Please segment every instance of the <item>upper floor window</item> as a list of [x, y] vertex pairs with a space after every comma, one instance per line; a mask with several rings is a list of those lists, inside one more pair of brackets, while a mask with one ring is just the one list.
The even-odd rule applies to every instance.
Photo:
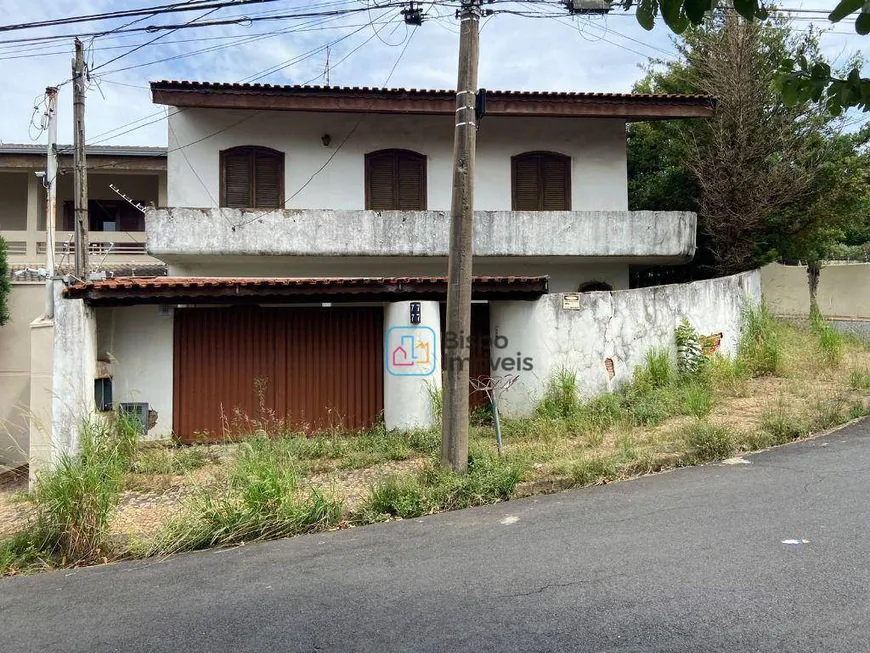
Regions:
[[571, 161], [568, 156], [549, 152], [529, 152], [512, 157], [512, 209], [516, 211], [554, 211], [571, 210]]
[[393, 149], [373, 152], [365, 155], [365, 200], [366, 210], [426, 210], [426, 157], [415, 152], [404, 150]]
[[220, 151], [220, 206], [232, 208], [282, 208], [284, 203], [284, 153], [269, 148], [252, 146], [244, 146]]

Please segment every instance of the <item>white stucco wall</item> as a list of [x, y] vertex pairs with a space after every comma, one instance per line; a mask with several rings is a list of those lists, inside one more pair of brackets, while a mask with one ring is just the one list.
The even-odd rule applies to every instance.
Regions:
[[8, 304], [10, 320], [0, 328], [0, 471], [3, 466], [12, 467], [27, 462], [29, 446], [29, 428], [27, 419], [30, 401], [31, 322], [42, 313], [45, 303], [45, 286], [41, 284], [13, 284]]
[[[168, 169], [169, 182], [168, 206], [214, 207], [219, 200], [219, 151], [242, 145], [266, 146], [285, 152], [285, 196], [288, 208], [364, 209], [364, 154], [380, 149], [400, 148], [413, 150], [427, 156], [428, 209], [448, 210], [450, 206], [454, 120], [451, 116], [370, 115], [268, 111], [256, 113], [242, 110], [188, 109], [170, 113]], [[511, 156], [531, 150], [549, 150], [572, 157], [572, 210], [624, 210], [628, 209], [625, 122], [618, 119], [484, 118], [479, 131], [476, 165], [475, 209], [484, 210], [511, 210]], [[353, 133], [326, 168], [308, 183], [312, 175], [330, 158], [352, 129]], [[329, 133], [331, 145], [325, 148], [320, 137]], [[175, 149], [208, 137], [181, 150]]]
[[98, 322], [98, 354], [100, 359], [109, 362], [113, 381], [113, 401], [115, 405], [128, 402], [147, 402], [158, 415], [157, 422], [147, 435], [148, 440], [171, 437], [173, 425], [173, 315], [161, 316], [158, 306], [152, 305], [123, 307], [97, 308]]
[[81, 300], [63, 298], [61, 294], [62, 282], [58, 281], [55, 285], [55, 314], [54, 318], [52, 428], [51, 434], [52, 464], [61, 453], [75, 453], [79, 450], [80, 430], [83, 420], [93, 419], [95, 412], [94, 385], [97, 365], [97, 325], [94, 311]]
[[[492, 302], [490, 306], [491, 337], [502, 336], [509, 340], [501, 355], [531, 357], [534, 370], [520, 372], [520, 379], [503, 397], [503, 411], [506, 415], [517, 416], [530, 413], [541, 399], [548, 379], [562, 369], [576, 373], [581, 392], [586, 398], [613, 389], [629, 379], [648, 351], [654, 348], [667, 348], [675, 353], [674, 331], [684, 317], [703, 335], [723, 333], [720, 352], [726, 355], [734, 355], [739, 341], [743, 307], [747, 302], [754, 305], [761, 301], [761, 276], [757, 270], [734, 276], [698, 282], [622, 291], [585, 293], [580, 295], [580, 310], [563, 309], [563, 293], [549, 294], [534, 302]], [[604, 365], [607, 358], [613, 359], [615, 375], [611, 380]], [[493, 374], [505, 374], [494, 369]]]

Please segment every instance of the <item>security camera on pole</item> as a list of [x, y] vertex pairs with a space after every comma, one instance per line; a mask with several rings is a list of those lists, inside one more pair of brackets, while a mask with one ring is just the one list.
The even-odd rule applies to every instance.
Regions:
[[450, 335], [445, 341], [445, 375], [442, 426], [442, 441], [441, 464], [457, 472], [466, 472], [468, 459], [469, 387], [469, 340], [472, 284], [473, 192], [476, 139], [476, 94], [478, 73], [480, 0], [465, 0], [459, 13], [460, 31], [454, 151], [454, 166], [449, 244], [447, 306], [445, 332]]

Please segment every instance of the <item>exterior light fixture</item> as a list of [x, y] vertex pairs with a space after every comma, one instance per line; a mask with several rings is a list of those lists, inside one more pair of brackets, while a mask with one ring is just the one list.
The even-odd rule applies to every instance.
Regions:
[[328, 134], [323, 134], [321, 138], [321, 140], [324, 146], [327, 147], [330, 145], [331, 141], [331, 136]]

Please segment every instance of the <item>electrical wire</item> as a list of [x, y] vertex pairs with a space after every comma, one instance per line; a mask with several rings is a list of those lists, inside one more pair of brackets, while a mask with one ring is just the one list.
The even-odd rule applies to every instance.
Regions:
[[142, 16], [192, 11], [203, 9], [218, 9], [226, 7], [274, 2], [278, 0], [226, 0], [208, 3], [207, 0], [186, 0], [185, 2], [168, 5], [162, 5], [146, 8], [68, 17], [0, 26], [0, 33], [5, 32], [60, 26], [88, 22], [93, 22], [138, 16]]
[[[243, 83], [257, 80], [295, 65], [339, 44], [370, 26], [368, 22], [353, 31], [326, 44], [318, 46], [313, 49], [240, 80], [236, 83]], [[159, 110], [144, 117], [99, 134], [94, 137], [90, 144], [98, 144], [115, 139], [137, 130], [156, 123], [166, 119], [163, 110]], [[373, 37], [371, 37], [362, 44], [350, 52], [348, 56], [370, 41]], [[170, 117], [182, 112], [184, 107], [169, 114]], [[347, 56], [331, 67], [335, 68], [348, 58]], [[133, 127], [131, 126], [143, 121], [148, 121]], [[127, 127], [133, 128], [117, 133]], [[159, 115], [160, 117], [154, 120], [148, 120]]]
[[[367, 117], [364, 111], [361, 116], [348, 133], [327, 159], [297, 190], [284, 200], [280, 208], [282, 209], [286, 208], [287, 204], [300, 194], [324, 169], [326, 169], [342, 148], [350, 139]], [[387, 88], [394, 73], [405, 54], [417, 29], [411, 31], [400, 53], [383, 84], [381, 85], [381, 89]], [[236, 224], [232, 229], [233, 232], [242, 227], [261, 218], [261, 217], [276, 209], [268, 209], [246, 220]], [[374, 99], [368, 108], [370, 109], [374, 104]]]

